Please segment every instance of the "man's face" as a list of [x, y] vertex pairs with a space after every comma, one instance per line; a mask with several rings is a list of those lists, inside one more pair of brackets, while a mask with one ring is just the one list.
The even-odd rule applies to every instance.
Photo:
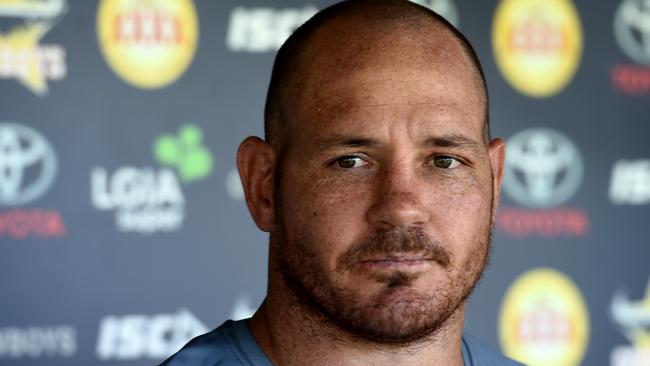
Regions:
[[[490, 161], [490, 147], [484, 140], [483, 131], [485, 102], [477, 79], [455, 41], [449, 39], [428, 57], [414, 57], [405, 51], [381, 52], [381, 58], [359, 56], [353, 63], [320, 64], [304, 83], [294, 105], [295, 115], [278, 171], [275, 204], [276, 223], [271, 235], [272, 269], [281, 272], [285, 282], [298, 299], [324, 315], [330, 322], [356, 336], [373, 341], [398, 343], [411, 342], [434, 332], [462, 305], [480, 276], [488, 257], [495, 187]], [[384, 43], [408, 49], [410, 40], [394, 37]]]

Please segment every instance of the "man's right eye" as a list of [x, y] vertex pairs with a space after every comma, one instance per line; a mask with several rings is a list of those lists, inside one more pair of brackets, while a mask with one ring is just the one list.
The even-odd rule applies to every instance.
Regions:
[[361, 158], [357, 156], [345, 156], [338, 159], [334, 162], [338, 167], [346, 169], [357, 168], [363, 166], [367, 164], [367, 162]]

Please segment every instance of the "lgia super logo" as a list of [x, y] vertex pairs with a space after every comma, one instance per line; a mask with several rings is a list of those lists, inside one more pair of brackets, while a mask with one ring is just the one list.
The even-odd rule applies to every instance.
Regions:
[[100, 4], [97, 17], [97, 29], [99, 44], [106, 60], [115, 73], [127, 82], [137, 87], [149, 89], [161, 88], [170, 84], [180, 77], [189, 66], [194, 56], [198, 39], [198, 22], [195, 8], [192, 0], [103, 0]]
[[582, 34], [579, 16], [571, 0], [502, 0], [495, 15], [492, 33], [493, 50], [499, 68], [509, 83], [520, 92], [532, 97], [548, 97], [561, 91], [572, 79], [578, 67], [582, 52]]
[[94, 166], [90, 176], [92, 205], [97, 210], [114, 212], [116, 228], [122, 232], [134, 232], [144, 234], [152, 234], [158, 232], [173, 232], [181, 229], [186, 215], [184, 189], [191, 183], [203, 180], [210, 176], [213, 168], [213, 153], [203, 145], [203, 132], [196, 124], [184, 124], [179, 130], [177, 135], [163, 134], [156, 139], [153, 146], [153, 154], [160, 166], [137, 166], [127, 165], [110, 169], [103, 166]]

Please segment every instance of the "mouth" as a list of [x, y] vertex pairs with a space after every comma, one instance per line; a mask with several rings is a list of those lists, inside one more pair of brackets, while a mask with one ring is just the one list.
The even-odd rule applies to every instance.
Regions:
[[423, 270], [433, 265], [435, 261], [433, 259], [419, 255], [407, 254], [392, 254], [390, 255], [384, 255], [362, 260], [357, 263], [360, 269], [368, 271], [375, 270], [408, 270], [412, 271]]

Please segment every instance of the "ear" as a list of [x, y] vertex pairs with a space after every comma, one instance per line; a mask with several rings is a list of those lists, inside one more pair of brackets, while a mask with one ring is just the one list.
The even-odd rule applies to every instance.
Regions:
[[274, 224], [274, 204], [273, 200], [274, 196], [274, 175], [276, 158], [275, 153], [271, 146], [261, 139], [257, 137], [247, 137], [240, 145], [237, 154], [237, 164], [242, 183], [244, 189], [246, 202], [250, 213], [257, 226], [263, 231], [269, 232]]
[[506, 152], [505, 149], [505, 142], [499, 138], [495, 138], [490, 143], [488, 149], [493, 178], [493, 186], [494, 208], [493, 217], [495, 214], [499, 204], [500, 193], [504, 171], [505, 157]]

